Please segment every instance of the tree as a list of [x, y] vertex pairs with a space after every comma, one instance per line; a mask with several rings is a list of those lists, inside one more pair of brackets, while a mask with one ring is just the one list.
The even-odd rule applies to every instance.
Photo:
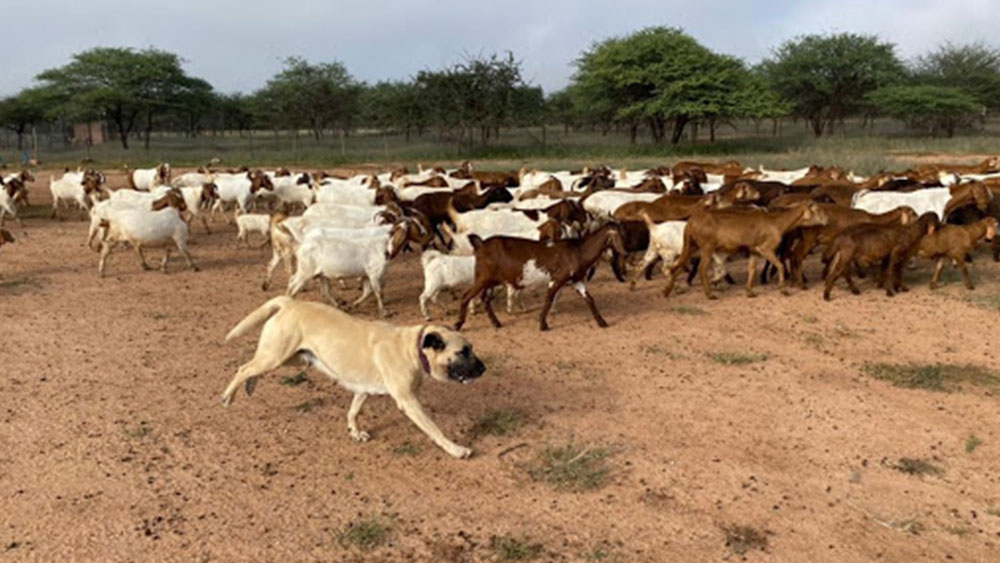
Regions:
[[808, 120], [816, 137], [832, 132], [835, 124], [864, 107], [866, 94], [880, 87], [898, 83], [904, 75], [904, 67], [897, 57], [894, 44], [882, 42], [875, 36], [841, 33], [827, 36], [807, 35], [783, 43], [761, 66], [772, 88], [793, 105], [794, 113]]
[[732, 114], [735, 108], [732, 97], [746, 78], [746, 70], [742, 62], [735, 58], [714, 53], [677, 28], [650, 27], [622, 38], [613, 38], [595, 44], [576, 61], [577, 71], [573, 78], [574, 99], [581, 104], [585, 112], [600, 120], [611, 119], [629, 124], [634, 142], [637, 127], [642, 122], [648, 123], [654, 142], [664, 142], [669, 126], [671, 143], [679, 142], [686, 126], [694, 120], [705, 119], [713, 122], [720, 117]]
[[144, 116], [147, 141], [156, 115], [180, 104], [180, 99], [192, 91], [212, 88], [205, 81], [188, 77], [181, 66], [181, 60], [177, 55], [151, 48], [139, 51], [128, 48], [97, 47], [74, 55], [71, 62], [59, 68], [47, 70], [38, 75], [37, 79], [59, 94], [62, 112], [76, 117], [102, 116], [115, 126], [123, 147], [127, 150], [129, 136], [134, 130], [140, 118]]
[[980, 105], [993, 109], [1000, 109], [1000, 50], [993, 48], [982, 43], [975, 43], [967, 45], [957, 45], [946, 43], [935, 51], [916, 60], [914, 71], [914, 77], [917, 82], [936, 86], [957, 87], [975, 98]]
[[881, 88], [870, 93], [867, 97], [881, 113], [903, 121], [910, 127], [927, 129], [932, 136], [940, 129], [945, 131], [948, 137], [952, 137], [957, 127], [970, 125], [980, 106], [979, 102], [971, 95], [958, 88], [926, 85], [913, 85], [911, 86], [895, 86]]
[[338, 127], [346, 132], [350, 126], [352, 117], [358, 113], [362, 86], [355, 81], [342, 63], [338, 62], [312, 64], [302, 58], [292, 57], [285, 60], [285, 68], [269, 80], [259, 95], [275, 106], [268, 112], [271, 120], [279, 119], [284, 126], [309, 128], [317, 140], [321, 138], [325, 129]]
[[365, 122], [385, 130], [395, 128], [402, 130], [405, 134], [406, 141], [410, 141], [412, 128], [422, 129], [424, 122], [424, 110], [417, 87], [411, 82], [393, 81], [395, 82], [382, 81], [365, 90], [363, 106], [363, 118]]
[[16, 95], [0, 100], [0, 125], [14, 132], [17, 136], [18, 151], [23, 150], [23, 138], [29, 127], [46, 120], [47, 110], [51, 103], [52, 97], [52, 92], [44, 87], [26, 88]]

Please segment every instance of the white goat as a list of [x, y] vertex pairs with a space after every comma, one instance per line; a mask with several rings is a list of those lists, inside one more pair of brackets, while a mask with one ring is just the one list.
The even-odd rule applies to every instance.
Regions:
[[205, 184], [214, 182], [215, 174], [211, 173], [197, 171], [185, 173], [172, 179], [170, 183], [171, 186], [179, 188], [188, 187], [199, 187]]
[[160, 185], [170, 185], [171, 166], [167, 163], [161, 163], [156, 167], [149, 169], [138, 169], [127, 171], [127, 180], [129, 188], [137, 190], [148, 191]]
[[27, 190], [22, 181], [16, 175], [8, 180], [0, 181], [0, 228], [4, 225], [6, 215], [9, 215], [18, 221], [19, 226], [24, 227], [23, 221], [18, 215], [18, 204], [26, 200], [27, 194]]
[[241, 214], [237, 211], [235, 220], [238, 231], [236, 239], [236, 246], [238, 247], [240, 241], [244, 242], [249, 249], [251, 246], [248, 238], [250, 233], [258, 233], [262, 235], [265, 240], [258, 248], [262, 248], [270, 242], [270, 232], [271, 216], [267, 214]]
[[[103, 277], [108, 257], [116, 243], [128, 243], [137, 251], [143, 269], [147, 270], [151, 269], [144, 259], [143, 247], [165, 246], [173, 242], [186, 258], [189, 267], [195, 271], [199, 271], [193, 262], [187, 247], [189, 229], [187, 223], [180, 217], [184, 207], [183, 200], [171, 193], [153, 204], [152, 209], [116, 208], [112, 206], [108, 209], [108, 218], [100, 222], [103, 233], [98, 273]], [[165, 273], [171, 250], [167, 246], [160, 269]]]
[[389, 259], [397, 253], [405, 241], [406, 229], [398, 226], [388, 235], [362, 238], [358, 237], [344, 238], [327, 234], [320, 230], [307, 233], [296, 252], [297, 270], [288, 283], [287, 295], [295, 296], [311, 278], [321, 277], [321, 288], [325, 297], [335, 304], [339, 304], [331, 293], [330, 281], [363, 277], [363, 294], [349, 306], [356, 307], [374, 293], [380, 316], [387, 316], [382, 297], [382, 283]]
[[664, 194], [657, 193], [621, 192], [605, 190], [591, 194], [584, 199], [583, 204], [584, 209], [593, 216], [596, 220], [610, 220], [614, 215], [615, 210], [626, 203], [637, 201], [648, 202], [654, 201]]
[[[445, 254], [436, 250], [425, 250], [421, 256], [421, 262], [424, 279], [424, 288], [419, 298], [419, 307], [426, 321], [431, 321], [427, 302], [432, 302], [440, 307], [447, 313], [447, 309], [439, 302], [438, 297], [441, 291], [466, 286], [471, 286], [475, 277], [475, 256], [469, 255], [455, 255]], [[507, 313], [513, 313], [514, 301], [517, 290], [512, 286], [507, 285]]]
[[[665, 275], [670, 276], [670, 270], [675, 260], [682, 253], [684, 242], [684, 233], [687, 221], [667, 221], [659, 223], [653, 223], [643, 211], [645, 220], [649, 233], [649, 246], [642, 260], [635, 269], [629, 284], [634, 288], [638, 278], [646, 269], [650, 265], [658, 259], [662, 259], [662, 269]], [[715, 252], [713, 256], [713, 283], [724, 279], [727, 273], [725, 266], [725, 256]]]
[[224, 211], [225, 205], [234, 202], [240, 211], [246, 213], [250, 204], [261, 188], [272, 189], [273, 185], [266, 175], [248, 172], [235, 174], [217, 174], [214, 181], [217, 187], [218, 197], [213, 207], [213, 212]]
[[93, 203], [93, 199], [100, 190], [104, 180], [103, 174], [97, 173], [89, 173], [81, 171], [73, 172], [66, 171], [61, 178], [50, 177], [50, 190], [52, 195], [53, 205], [51, 217], [56, 219], [59, 202], [75, 202], [81, 210], [81, 218], [85, 218], [87, 212]]
[[874, 191], [862, 190], [855, 194], [852, 201], [852, 207], [866, 211], [873, 214], [880, 214], [897, 208], [906, 206], [910, 207], [919, 215], [928, 212], [934, 212], [940, 220], [944, 220], [944, 212], [947, 205], [952, 196], [950, 189], [946, 187], [921, 189], [911, 192]]

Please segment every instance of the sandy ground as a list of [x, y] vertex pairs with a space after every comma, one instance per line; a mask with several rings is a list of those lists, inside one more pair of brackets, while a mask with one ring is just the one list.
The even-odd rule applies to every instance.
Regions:
[[[933, 294], [927, 289], [928, 267], [908, 274], [915, 289], [891, 300], [865, 283], [860, 298], [839, 289], [826, 304], [817, 288], [783, 297], [771, 286], [750, 301], [738, 287], [725, 290], [711, 303], [693, 289], [662, 300], [660, 279], [631, 292], [603, 268], [590, 288], [611, 328], [597, 329], [580, 298], [565, 293], [546, 333], [537, 332], [538, 297], [494, 331], [483, 316], [472, 317], [465, 331], [491, 369], [473, 385], [427, 383], [421, 397], [447, 435], [477, 451], [470, 461], [453, 460], [437, 448], [384, 397], [369, 400], [360, 418], [373, 441], [356, 445], [346, 435], [345, 414], [351, 395], [314, 372], [297, 388], [278, 384], [294, 367], [264, 378], [251, 399], [241, 393], [227, 411], [218, 399], [238, 364], [249, 359], [256, 340], [221, 341], [230, 327], [285, 284], [265, 294], [258, 288], [267, 253], [233, 247], [235, 229], [220, 222], [208, 237], [197, 224], [191, 250], [202, 271], [189, 272], [175, 255], [168, 274], [140, 271], [135, 254], [123, 250], [111, 256], [108, 278], [97, 277], [97, 255], [84, 246], [86, 224], [74, 218], [52, 222], [42, 210], [13, 231], [19, 241], [0, 252], [0, 370], [0, 559], [34, 561], [466, 561], [497, 560], [491, 537], [510, 537], [543, 545], [539, 560], [676, 561], [740, 560], [726, 545], [725, 528], [745, 524], [763, 532], [768, 547], [745, 554], [750, 561], [997, 561], [1000, 557], [1000, 405], [996, 388], [969, 386], [952, 393], [902, 389], [863, 375], [860, 366], [869, 361], [971, 364], [996, 368], [997, 312], [968, 299], [1000, 294], [1000, 267], [979, 253], [973, 270], [980, 287], [970, 295], [954, 281]], [[564, 491], [533, 480], [526, 469], [544, 447], [570, 440], [610, 449], [607, 485], [589, 492]], [[385, 289], [395, 323], [419, 323], [417, 299], [422, 283], [417, 255], [409, 254], [392, 264]], [[347, 527], [376, 513], [393, 527], [388, 544], [366, 552], [339, 539]], [[518, 410], [529, 422], [512, 436], [476, 436], [471, 428], [486, 414], [501, 409]], [[913, 476], [892, 468], [901, 457], [927, 458], [944, 471], [940, 476]], [[720, 365], [710, 353], [767, 354], [767, 359], [743, 366]], [[49, 205], [45, 172], [31, 191], [35, 206]], [[971, 434], [983, 441], [971, 454], [965, 450]], [[374, 303], [367, 303], [358, 314], [374, 316]], [[742, 262], [732, 268], [742, 282]]]

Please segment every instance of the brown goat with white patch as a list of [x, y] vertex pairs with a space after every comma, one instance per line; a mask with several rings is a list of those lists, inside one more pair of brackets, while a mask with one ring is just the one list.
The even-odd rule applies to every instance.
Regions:
[[570, 283], [587, 303], [594, 318], [600, 327], [607, 327], [584, 283], [589, 272], [608, 248], [614, 252], [616, 261], [622, 259], [625, 250], [618, 225], [608, 224], [582, 238], [551, 242], [535, 241], [512, 237], [498, 236], [483, 240], [476, 236], [470, 237], [476, 257], [474, 285], [463, 295], [459, 318], [454, 328], [459, 331], [466, 321], [470, 301], [479, 296], [494, 327], [502, 326], [492, 307], [492, 289], [499, 284], [520, 289], [531, 286], [547, 285], [546, 299], [540, 314], [540, 331], [548, 330], [547, 316], [554, 300], [561, 289]]

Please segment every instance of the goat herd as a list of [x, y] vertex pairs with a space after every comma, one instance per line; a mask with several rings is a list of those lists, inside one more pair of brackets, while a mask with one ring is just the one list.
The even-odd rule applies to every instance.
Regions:
[[[974, 165], [926, 164], [901, 172], [883, 172], [864, 179], [837, 167], [777, 171], [726, 163], [683, 162], [642, 172], [613, 171], [605, 167], [552, 173], [522, 169], [519, 173], [477, 171], [468, 162], [452, 170], [438, 168], [338, 176], [309, 172], [201, 169], [172, 177], [169, 165], [127, 171], [127, 189], [108, 190], [104, 174], [93, 170], [68, 171], [50, 181], [54, 218], [63, 204], [75, 205], [90, 222], [87, 245], [100, 250], [99, 271], [103, 276], [111, 250], [124, 245], [133, 247], [146, 270], [145, 248], [166, 247], [161, 267], [165, 272], [173, 245], [197, 271], [187, 244], [194, 218], [210, 233], [208, 217], [221, 213], [237, 225], [237, 244], [257, 232], [273, 250], [261, 287], [268, 289], [275, 268], [282, 262], [289, 277], [287, 293], [293, 296], [316, 277], [324, 296], [344, 308], [332, 292], [332, 281], [361, 280], [362, 294], [351, 306], [356, 306], [373, 294], [384, 317], [383, 282], [389, 263], [404, 249], [420, 247], [425, 286], [418, 303], [425, 318], [443, 290], [463, 289], [457, 329], [464, 324], [471, 301], [479, 300], [494, 326], [501, 326], [491, 304], [494, 289], [505, 287], [509, 312], [520, 290], [537, 286], [546, 290], [539, 326], [546, 331], [546, 318], [560, 290], [569, 285], [584, 299], [599, 326], [607, 326], [586, 286], [601, 259], [609, 260], [617, 280], [635, 282], [661, 260], [667, 297], [682, 270], [698, 276], [706, 296], [714, 299], [712, 285], [732, 280], [727, 271], [727, 258], [748, 254], [747, 296], [753, 296], [757, 257], [764, 259], [763, 282], [776, 275], [783, 294], [788, 280], [805, 289], [804, 261], [821, 247], [827, 300], [837, 279], [843, 278], [852, 292], [860, 293], [851, 274], [868, 272], [887, 295], [906, 290], [903, 268], [916, 257], [936, 261], [930, 288], [936, 288], [946, 260], [960, 268], [966, 287], [973, 289], [967, 267], [970, 254], [981, 241], [993, 239], [993, 259], [1000, 257], [1000, 245], [994, 237], [1000, 212], [1000, 157]], [[0, 195], [0, 227], [8, 214], [19, 221], [18, 208], [28, 203], [30, 171], [2, 176]], [[0, 228], [0, 246], [14, 241], [12, 234]]]

